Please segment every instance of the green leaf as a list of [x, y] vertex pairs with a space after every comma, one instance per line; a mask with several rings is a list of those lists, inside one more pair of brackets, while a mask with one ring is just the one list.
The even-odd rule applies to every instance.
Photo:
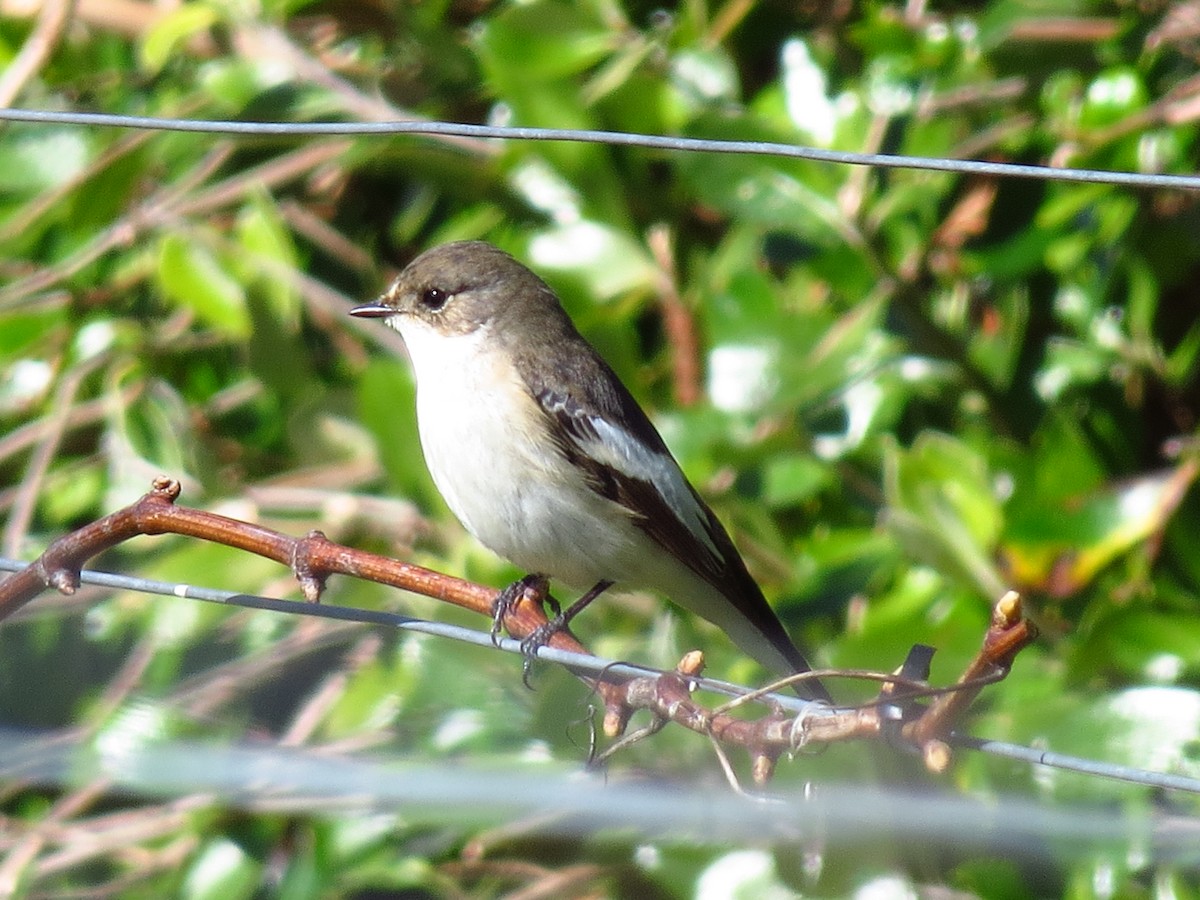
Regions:
[[140, 58], [142, 66], [152, 74], [159, 72], [174, 55], [179, 44], [198, 33], [209, 29], [218, 22], [217, 8], [201, 2], [190, 2], [179, 6], [169, 13], [157, 19], [146, 32], [140, 47]]
[[1179, 468], [1127, 481], [1087, 495], [1067, 498], [1058, 495], [1027, 500], [1012, 511], [1003, 548], [1010, 573], [1019, 584], [1040, 588], [1056, 596], [1068, 596], [1078, 591], [1116, 558], [1162, 532], [1196, 475], [1194, 466], [1188, 464]]
[[291, 281], [266, 263], [287, 271], [297, 268], [297, 254], [289, 233], [275, 205], [268, 196], [257, 194], [249, 205], [240, 211], [236, 222], [236, 236], [240, 244], [253, 255], [248, 261], [252, 269], [246, 276], [255, 278], [255, 291], [267, 299], [267, 307], [279, 326], [293, 331], [298, 328], [302, 307], [300, 298]]
[[950, 436], [929, 432], [922, 434], [908, 451], [893, 445], [885, 459], [885, 522], [913, 557], [922, 560], [947, 576], [962, 579], [986, 597], [999, 599], [1006, 587], [990, 558], [1000, 531], [1002, 518], [984, 459], [963, 443]]
[[1145, 87], [1137, 70], [1130, 66], [1116, 66], [1102, 73], [1088, 86], [1081, 116], [1081, 126], [1090, 129], [1096, 129], [1115, 124], [1144, 107], [1147, 99]]
[[1200, 630], [1196, 629], [1194, 615], [1162, 612], [1140, 607], [1109, 609], [1087, 628], [1075, 657], [1075, 673], [1084, 677], [1117, 673], [1145, 679], [1162, 684], [1180, 681], [1190, 673], [1200, 671]]
[[569, 274], [582, 281], [593, 296], [607, 300], [632, 292], [649, 292], [657, 285], [659, 274], [645, 247], [618, 230], [592, 221], [580, 221], [542, 232], [531, 239], [528, 252], [532, 262], [540, 268], [558, 270]]
[[8, 193], [26, 195], [56, 186], [79, 174], [89, 161], [89, 134], [82, 129], [54, 128], [37, 128], [10, 124], [4, 138], [0, 143], [0, 194]]
[[441, 501], [425, 466], [417, 429], [415, 405], [415, 387], [410, 373], [402, 362], [381, 359], [372, 361], [358, 378], [357, 411], [359, 419], [375, 437], [380, 459], [389, 477], [391, 493], [426, 505], [441, 506]]
[[[829, 178], [818, 175], [810, 176], [808, 164], [773, 159], [769, 164], [756, 156], [694, 153], [685, 155], [677, 161], [678, 170], [687, 189], [701, 202], [738, 221], [771, 228], [784, 228], [818, 244], [857, 243], [834, 199], [823, 192]], [[734, 128], [723, 122], [705, 120], [692, 127], [692, 134], [709, 138], [749, 140], [788, 141], [790, 136], [742, 126]]]
[[213, 837], [197, 852], [185, 874], [181, 896], [187, 900], [235, 900], [254, 896], [261, 876], [261, 864], [250, 857], [240, 845], [225, 837]]
[[[1074, 754], [1143, 770], [1200, 776], [1200, 767], [1192, 751], [1200, 728], [1200, 692], [1183, 688], [1151, 686], [1130, 689], [1114, 694], [1095, 697], [1064, 696], [1051, 707], [1039, 709], [1037, 719], [1023, 723], [1032, 730], [1018, 739], [1057, 752]], [[1038, 784], [1058, 799], [1086, 798], [1091, 802], [1143, 793], [1146, 788], [1050, 768], [1039, 773]]]
[[833, 483], [833, 476], [828, 467], [808, 454], [793, 453], [777, 455], [769, 459], [764, 470], [763, 501], [772, 506], [796, 505], [804, 502]]
[[594, 16], [585, 4], [566, 3], [559, 0], [541, 0], [537, 2], [508, 6], [503, 12], [482, 22], [475, 37], [480, 54], [494, 77], [500, 82], [521, 81], [531, 86], [548, 79], [555, 79], [580, 72], [600, 61], [617, 46], [616, 35]]
[[164, 294], [178, 305], [195, 313], [198, 318], [230, 338], [243, 340], [251, 334], [251, 320], [242, 286], [230, 277], [214, 255], [196, 241], [189, 241], [179, 234], [164, 235], [160, 243], [157, 271], [158, 283]]

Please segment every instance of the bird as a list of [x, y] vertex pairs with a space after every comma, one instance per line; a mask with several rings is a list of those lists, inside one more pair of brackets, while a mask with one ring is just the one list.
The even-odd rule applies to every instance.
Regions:
[[[560, 627], [612, 585], [655, 591], [716, 625], [744, 652], [780, 676], [811, 669], [759, 588], [725, 528], [686, 477], [656, 428], [611, 367], [578, 331], [553, 290], [539, 276], [508, 253], [484, 241], [461, 241], [433, 247], [414, 258], [376, 301], [350, 309], [353, 316], [380, 319], [403, 336], [415, 379], [418, 431], [427, 468], [451, 511], [481, 544], [531, 575], [509, 586], [502, 599], [538, 579], [554, 579], [585, 594], [553, 623]], [[823, 684], [809, 678], [795, 685], [800, 696], [831, 703]]]

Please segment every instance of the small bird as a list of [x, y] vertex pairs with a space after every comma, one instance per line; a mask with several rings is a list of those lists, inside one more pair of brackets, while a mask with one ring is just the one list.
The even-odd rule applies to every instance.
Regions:
[[[578, 332], [553, 291], [537, 275], [508, 254], [485, 242], [465, 241], [438, 246], [414, 258], [376, 302], [352, 308], [351, 315], [384, 319], [405, 341], [416, 378], [418, 427], [424, 456], [436, 486], [465, 528], [485, 546], [537, 578], [554, 578], [586, 593], [555, 622], [560, 627], [613, 583], [655, 590], [720, 627], [742, 650], [773, 672], [790, 674], [810, 669], [746, 568], [728, 533], [686, 478], [652, 423], [607, 363]], [[829, 701], [829, 694], [811, 679], [796, 688], [805, 697]]]

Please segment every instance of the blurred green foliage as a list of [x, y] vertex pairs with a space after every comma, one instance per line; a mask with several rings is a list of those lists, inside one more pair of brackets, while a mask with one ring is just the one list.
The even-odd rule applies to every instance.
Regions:
[[[936, 645], [935, 680], [951, 680], [974, 652], [998, 593], [1020, 588], [1044, 634], [970, 719], [971, 732], [1144, 767], [1200, 775], [1194, 711], [1200, 680], [1200, 508], [1194, 493], [1200, 335], [1200, 205], [1193, 194], [580, 144], [405, 138], [246, 138], [7, 124], [0, 139], [0, 494], [5, 552], [31, 559], [52, 539], [137, 497], [160, 471], [184, 481], [184, 501], [301, 534], [308, 529], [499, 586], [517, 574], [468, 541], [432, 489], [415, 435], [412, 378], [385, 329], [344, 316], [422, 248], [456, 238], [488, 238], [536, 268], [654, 416], [685, 469], [727, 522], [780, 614], [821, 665], [894, 669], [914, 642]], [[848, 150], [1175, 173], [1197, 170], [1195, 4], [998, 0], [977, 4], [626, 3], [223, 3], [194, 1], [175, 7], [84, 5], [15, 105], [182, 117], [291, 121], [423, 118], [782, 141]], [[522, 689], [515, 659], [450, 643], [124, 594], [102, 600], [88, 591], [69, 601], [43, 597], [0, 630], [0, 724], [77, 730], [79, 741], [274, 740], [389, 750], [405, 758], [582, 758], [573, 734], [585, 690], [562, 673], [539, 670], [536, 693]], [[182, 897], [498, 895], [531, 875], [454, 866], [472, 831], [424, 834], [419, 816], [362, 822], [235, 813], [214, 802], [125, 853], [117, 846], [74, 867], [19, 870], [22, 887], [42, 895], [92, 889]], [[740, 869], [718, 849], [663, 845], [657, 868], [641, 868], [629, 850], [517, 835], [494, 855], [548, 867], [592, 859], [597, 872], [570, 890], [686, 896], [722, 865], [741, 872], [745, 897], [783, 888], [836, 897], [884, 876], [899, 889], [930, 883], [985, 896], [1146, 896], [1152, 883], [1197, 897], [1195, 869], [1153, 857], [1047, 856], [1028, 867], [985, 855], [931, 859], [898, 848], [831, 847], [817, 875], [776, 850], [776, 867]], [[704, 646], [714, 674], [747, 681], [762, 677], [721, 636], [650, 601], [598, 603], [578, 625], [597, 653], [671, 667], [685, 649]], [[296, 592], [279, 567], [223, 548], [146, 537], [109, 554], [103, 567], [247, 592]], [[944, 783], [975, 792], [1146, 805], [1146, 791], [967, 757]], [[671, 729], [617, 758], [615, 768], [721, 781], [707, 742]], [[781, 766], [780, 777], [913, 783], [903, 761], [849, 746]], [[326, 601], [456, 618], [431, 601], [338, 580]], [[0, 802], [13, 827], [39, 821], [58, 793], [14, 788]], [[0, 68], [12, 63], [34, 23], [0, 19]], [[868, 691], [833, 683], [847, 701]]]

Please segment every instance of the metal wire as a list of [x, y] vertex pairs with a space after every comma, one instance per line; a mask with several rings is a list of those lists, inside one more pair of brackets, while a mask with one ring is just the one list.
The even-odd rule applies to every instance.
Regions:
[[773, 142], [717, 140], [608, 131], [497, 126], [420, 121], [321, 123], [250, 122], [219, 120], [190, 120], [124, 115], [24, 109], [0, 109], [0, 120], [45, 124], [83, 125], [156, 130], [266, 136], [325, 136], [419, 134], [493, 139], [595, 143], [661, 150], [771, 156], [852, 165], [929, 170], [975, 175], [1200, 191], [1200, 176], [1108, 171], [929, 157], [844, 152]]
[[[491, 634], [452, 624], [424, 620], [396, 613], [285, 600], [83, 569], [80, 576], [82, 583], [118, 589], [218, 603], [226, 605], [371, 624], [456, 640], [484, 647], [494, 647], [507, 652], [522, 653], [521, 642], [504, 637], [494, 644]], [[1200, 794], [1200, 778], [1156, 772], [1002, 742], [955, 734], [950, 741], [955, 746], [1061, 770], [1159, 788]], [[543, 646], [536, 651], [539, 658], [564, 665], [573, 672], [602, 673], [636, 676], [660, 674], [659, 670]], [[733, 696], [744, 694], [747, 688], [711, 679], [697, 679], [703, 689]], [[819, 713], [820, 708], [794, 697], [778, 694], [771, 697], [783, 706]], [[15, 571], [25, 568], [29, 563], [0, 556], [0, 571]]]
[[[479, 646], [492, 647], [508, 652], [522, 653], [520, 641], [500, 636], [494, 642], [491, 634], [448, 623], [429, 621], [393, 612], [334, 606], [281, 599], [91, 570], [82, 570], [79, 577], [82, 583], [115, 589], [182, 598], [233, 606], [344, 621], [381, 625], [400, 630], [443, 637]], [[564, 665], [575, 671], [597, 674], [608, 671], [618, 675], [634, 677], [661, 674], [658, 670], [620, 662], [600, 660], [596, 657], [542, 646], [538, 651], [539, 658]], [[0, 556], [0, 570], [17, 571], [26, 567], [29, 563]]]

